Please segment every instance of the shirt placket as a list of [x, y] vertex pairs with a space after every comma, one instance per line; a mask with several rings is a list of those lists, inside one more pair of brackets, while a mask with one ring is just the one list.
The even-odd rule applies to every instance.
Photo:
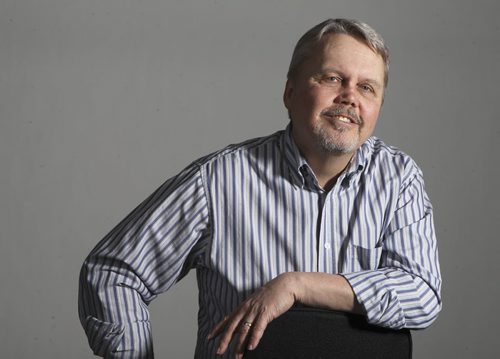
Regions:
[[341, 250], [344, 235], [343, 234], [341, 222], [342, 221], [340, 208], [343, 206], [341, 202], [343, 197], [342, 193], [345, 189], [342, 184], [347, 175], [345, 173], [340, 176], [332, 190], [323, 193], [323, 201], [319, 204], [322, 204], [318, 214], [317, 248], [318, 262], [317, 270], [321, 272], [332, 273], [338, 273], [339, 258]]
[[334, 191], [335, 189], [329, 192], [320, 194], [320, 199], [319, 203], [320, 207], [318, 215], [320, 219], [318, 222], [317, 245], [318, 259], [318, 272], [332, 273], [334, 266], [334, 257], [331, 253], [335, 251], [335, 244], [331, 234], [333, 230], [332, 213]]

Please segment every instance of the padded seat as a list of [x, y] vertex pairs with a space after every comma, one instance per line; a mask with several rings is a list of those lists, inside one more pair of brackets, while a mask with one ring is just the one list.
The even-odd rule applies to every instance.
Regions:
[[412, 343], [410, 331], [406, 329], [402, 330], [393, 330], [379, 327], [368, 324], [362, 315], [304, 307], [293, 308], [269, 324], [259, 344], [255, 350], [245, 352], [244, 359], [365, 359], [410, 359], [412, 355]]

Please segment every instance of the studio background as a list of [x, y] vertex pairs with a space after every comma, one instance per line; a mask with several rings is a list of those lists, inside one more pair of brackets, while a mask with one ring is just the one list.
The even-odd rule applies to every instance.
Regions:
[[[423, 169], [428, 192], [434, 204], [443, 279], [444, 308], [437, 322], [425, 331], [414, 332], [414, 358], [499, 358], [499, 288], [499, 141], [500, 27], [498, 2], [485, 0], [467, 1], [439, 0], [402, 1], [196, 0], [0, 0], [0, 357], [9, 358], [91, 358], [91, 353], [77, 316], [77, 281], [82, 260], [98, 241], [153, 190], [196, 158], [227, 145], [284, 128], [288, 122], [281, 98], [293, 45], [306, 30], [328, 17], [357, 18], [370, 24], [382, 34], [390, 47], [392, 59], [388, 92], [376, 135], [409, 153]], [[151, 306], [157, 358], [193, 358], [197, 310], [195, 277], [193, 272], [168, 293], [159, 297]]]

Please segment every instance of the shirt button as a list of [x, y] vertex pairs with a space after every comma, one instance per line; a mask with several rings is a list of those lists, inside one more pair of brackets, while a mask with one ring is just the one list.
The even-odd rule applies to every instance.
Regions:
[[326, 244], [325, 242], [324, 248], [326, 249], [330, 249], [331, 247], [331, 245], [328, 241]]

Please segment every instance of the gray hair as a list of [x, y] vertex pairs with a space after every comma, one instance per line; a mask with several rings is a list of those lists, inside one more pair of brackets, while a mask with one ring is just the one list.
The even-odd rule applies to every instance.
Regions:
[[344, 34], [349, 35], [361, 41], [382, 57], [385, 66], [384, 77], [384, 87], [386, 87], [388, 82], [389, 66], [389, 54], [388, 49], [384, 42], [383, 38], [372, 28], [368, 25], [357, 20], [343, 19], [328, 19], [312, 28], [303, 35], [296, 44], [292, 57], [287, 76], [288, 79], [293, 78], [296, 74], [299, 67], [311, 54], [313, 46], [319, 42], [325, 35], [332, 34]]

